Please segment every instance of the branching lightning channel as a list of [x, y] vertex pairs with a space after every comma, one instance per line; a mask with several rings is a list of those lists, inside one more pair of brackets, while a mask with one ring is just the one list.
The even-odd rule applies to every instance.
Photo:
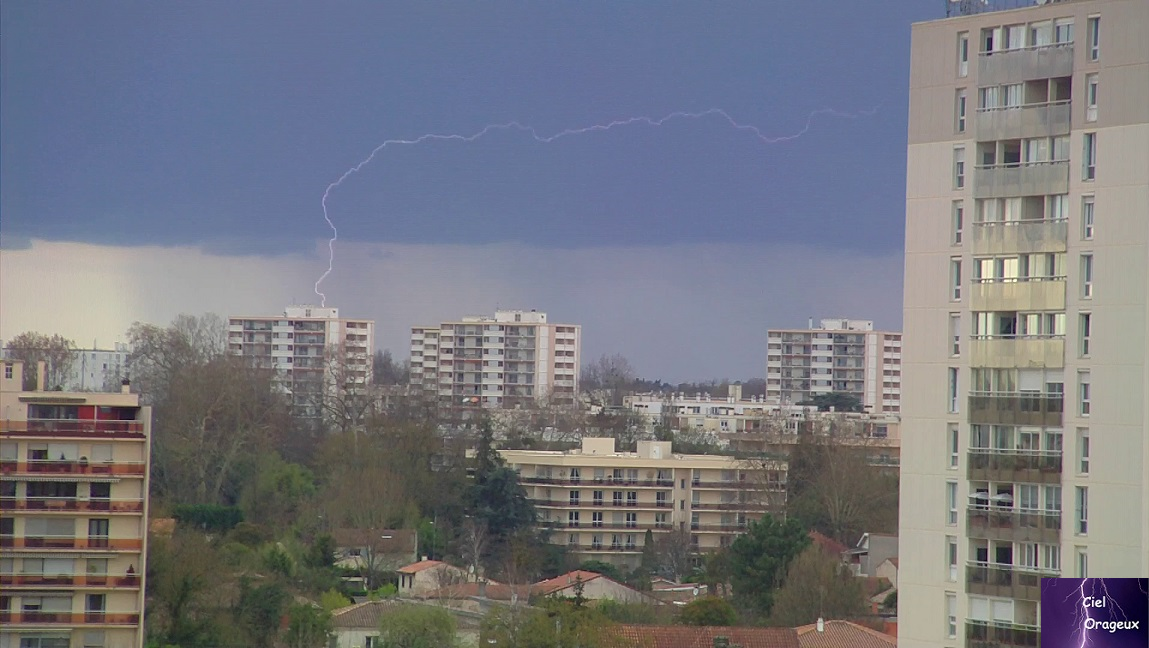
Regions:
[[332, 235], [328, 242], [329, 254], [329, 263], [327, 268], [315, 283], [315, 292], [324, 307], [326, 296], [320, 289], [320, 284], [334, 271], [334, 249], [338, 236], [338, 231], [330, 216], [328, 201], [333, 191], [351, 176], [359, 172], [389, 146], [414, 145], [433, 140], [448, 141], [473, 142], [494, 131], [514, 131], [528, 134], [535, 142], [548, 144], [565, 137], [609, 130], [618, 127], [640, 124], [657, 127], [676, 119], [702, 119], [708, 117], [719, 117], [734, 129], [748, 133], [765, 144], [775, 144], [795, 140], [806, 134], [811, 128], [815, 118], [821, 116], [849, 119], [875, 115], [879, 107], [854, 113], [844, 112], [832, 109], [819, 109], [810, 113], [801, 129], [792, 134], [774, 137], [769, 136], [756, 126], [739, 122], [723, 109], [714, 108], [698, 112], [673, 112], [659, 119], [646, 116], [630, 117], [584, 127], [566, 129], [551, 135], [540, 135], [536, 128], [516, 121], [488, 125], [473, 134], [426, 134], [410, 139], [388, 139], [373, 149], [367, 157], [346, 171], [326, 188], [321, 201], [324, 219], [332, 231]]

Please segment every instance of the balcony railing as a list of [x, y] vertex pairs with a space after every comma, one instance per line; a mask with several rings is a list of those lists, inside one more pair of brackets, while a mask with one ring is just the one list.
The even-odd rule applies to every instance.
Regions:
[[16, 549], [50, 549], [85, 550], [140, 551], [142, 544], [142, 540], [138, 538], [114, 538], [99, 536], [80, 537], [68, 536], [17, 536], [10, 534], [0, 534], [0, 547]]
[[144, 424], [139, 421], [107, 421], [64, 419], [32, 419], [25, 421], [0, 421], [0, 432], [14, 436], [96, 437], [144, 438]]
[[38, 574], [22, 574], [0, 573], [0, 586], [15, 587], [98, 587], [121, 588], [138, 588], [140, 583], [140, 575], [132, 574], [118, 576], [86, 574], [64, 574], [60, 575]]
[[1038, 626], [997, 622], [968, 620], [966, 624], [966, 648], [1037, 648], [1040, 644], [1040, 630]]
[[0, 510], [9, 511], [85, 512], [90, 511], [117, 513], [141, 513], [143, 509], [143, 501], [139, 499], [80, 499], [68, 497], [32, 497], [24, 498], [0, 497]]
[[981, 165], [974, 167], [974, 195], [977, 199], [1006, 197], [1018, 195], [1059, 194], [1068, 192], [1069, 176], [1069, 160], [1052, 160], [1051, 161]]
[[43, 624], [66, 625], [139, 625], [140, 615], [135, 612], [62, 612], [28, 611], [19, 612], [3, 611], [0, 614], [0, 624]]
[[970, 448], [967, 458], [968, 479], [980, 481], [1039, 482], [1059, 482], [1062, 471], [1063, 454], [1059, 451], [1049, 451], [982, 448]]
[[7, 474], [28, 474], [41, 475], [46, 474], [136, 476], [142, 476], [146, 474], [146, 464], [142, 462], [91, 463], [82, 461], [54, 461], [46, 460], [12, 461], [5, 460], [0, 462], [0, 473]]
[[1024, 425], [1061, 427], [1064, 404], [1064, 394], [1057, 392], [1044, 393], [1040, 392], [971, 392], [969, 398], [970, 422], [974, 424], [1007, 425]]
[[764, 511], [768, 508], [766, 504], [751, 502], [726, 502], [722, 503], [692, 503], [691, 507], [696, 510], [722, 510], [745, 511]]
[[969, 593], [1029, 600], [1040, 600], [1040, 582], [1042, 578], [1056, 578], [1060, 572], [1003, 564], [974, 562], [968, 564], [966, 570], [967, 589]]
[[983, 86], [992, 85], [1002, 85], [1069, 76], [1073, 73], [1074, 46], [1072, 42], [1067, 42], [1013, 49], [979, 53], [978, 62], [978, 83]]
[[972, 252], [976, 255], [995, 255], [1002, 254], [1063, 252], [1067, 251], [1068, 229], [1067, 219], [1051, 219], [1035, 220], [987, 221], [974, 223], [971, 241]]
[[1069, 134], [1071, 125], [1071, 101], [1062, 100], [1017, 106], [993, 108], [979, 108], [976, 117], [976, 133], [979, 141], [991, 141], [1054, 136]]
[[975, 505], [967, 508], [967, 530], [970, 537], [990, 539], [1043, 542], [1056, 542], [1060, 540], [1062, 516], [1060, 511], [1021, 509]]

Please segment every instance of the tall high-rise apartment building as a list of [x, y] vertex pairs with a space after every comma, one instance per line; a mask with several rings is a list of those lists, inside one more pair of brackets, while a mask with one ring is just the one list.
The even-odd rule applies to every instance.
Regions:
[[997, 12], [992, 1], [979, 12], [912, 26], [906, 230], [902, 472], [900, 513], [899, 646], [1038, 646], [1041, 577], [1143, 577], [1149, 575], [1149, 44], [1149, 3], [1144, 0], [1071, 0]]
[[577, 396], [580, 367], [581, 327], [577, 325], [548, 323], [546, 312], [508, 310], [497, 311], [494, 317], [464, 317], [460, 320], [429, 327], [413, 327], [411, 341], [411, 385], [422, 385], [427, 393], [436, 394], [441, 403], [459, 407], [511, 408], [519, 405], [545, 400], [556, 404], [573, 405]]
[[275, 383], [291, 396], [294, 415], [308, 418], [320, 417], [321, 399], [325, 390], [345, 387], [349, 384], [368, 385], [370, 378], [374, 348], [374, 320], [339, 318], [338, 308], [323, 308], [311, 306], [288, 306], [282, 316], [248, 317], [229, 317], [228, 348], [230, 353], [249, 359], [255, 366], [274, 370]]
[[23, 362], [6, 360], [0, 380], [0, 641], [0, 646], [54, 648], [133, 648], [143, 645], [150, 443], [150, 408], [139, 406], [139, 398], [124, 386], [121, 393], [46, 391], [43, 366], [26, 368], [37, 373], [39, 390], [23, 391]]
[[873, 321], [840, 319], [822, 319], [818, 328], [814, 328], [812, 319], [808, 329], [768, 330], [767, 387], [766, 397], [769, 402], [791, 405], [809, 401], [815, 396], [837, 392], [855, 395], [870, 412], [896, 414], [900, 412], [901, 370], [901, 333], [874, 330]]

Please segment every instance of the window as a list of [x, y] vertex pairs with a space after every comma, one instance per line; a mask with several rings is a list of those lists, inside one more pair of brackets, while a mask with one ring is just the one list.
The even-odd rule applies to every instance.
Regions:
[[958, 545], [957, 538], [953, 536], [946, 536], [946, 547], [948, 570], [948, 580], [952, 582], [956, 582], [958, 578]]
[[952, 208], [952, 245], [961, 245], [963, 239], [964, 217], [964, 202], [959, 200], [954, 202]]
[[960, 355], [961, 321], [960, 313], [950, 313], [950, 320], [951, 356], [956, 357]]
[[568, 514], [568, 527], [579, 527], [579, 511], [569, 511]]
[[1085, 240], [1092, 240], [1094, 233], [1094, 216], [1095, 198], [1091, 195], [1083, 196], [1082, 203], [1082, 238]]
[[85, 648], [103, 648], [105, 645], [105, 631], [85, 631], [82, 647]]
[[964, 188], [965, 182], [965, 149], [960, 147], [954, 149], [953, 153], [954, 173], [954, 189], [960, 189]]
[[952, 639], [957, 637], [957, 601], [956, 594], [950, 593], [946, 593], [946, 608], [947, 622], [946, 629], [947, 637]]
[[1081, 357], [1088, 357], [1090, 353], [1091, 327], [1091, 313], [1081, 313], [1079, 316], [1079, 353]]
[[967, 104], [967, 94], [965, 89], [960, 89], [956, 91], [955, 110], [955, 129], [957, 133], [964, 133], [966, 130]]
[[1084, 167], [1083, 170], [1083, 180], [1088, 181], [1095, 181], [1096, 173], [1097, 143], [1097, 133], [1085, 133], [1084, 137], [1083, 150]]
[[627, 506], [637, 506], [637, 491], [627, 491]]
[[1056, 44], [1069, 44], [1073, 43], [1073, 28], [1074, 24], [1072, 19], [1060, 19], [1054, 21], [1054, 39]]
[[14, 373], [14, 367], [12, 363], [5, 363], [4, 368], [4, 379], [13, 379]]
[[1088, 48], [1090, 61], [1097, 61], [1099, 58], [1099, 30], [1100, 16], [1094, 16], [1088, 18], [1087, 26], [1088, 30]]
[[1088, 531], [1088, 491], [1087, 487], [1079, 486], [1075, 488], [1075, 533], [1078, 535], [1086, 535]]
[[947, 441], [947, 446], [949, 450], [949, 460], [948, 467], [955, 470], [959, 464], [959, 432], [957, 424], [949, 424], [947, 432], [948, 436]]
[[1036, 23], [1030, 26], [1030, 44], [1034, 47], [1043, 47], [1051, 45], [1053, 35], [1052, 22], [1048, 22]]
[[1077, 569], [1077, 577], [1082, 578], [1087, 578], [1088, 570], [1088, 559], [1086, 547], [1076, 547]]
[[1037, 543], [1018, 543], [1017, 550], [1016, 565], [1031, 569], [1037, 569], [1039, 561], [1039, 552]]
[[951, 259], [950, 269], [952, 291], [951, 292], [951, 301], [961, 301], [962, 273], [962, 259], [955, 257]]
[[1098, 87], [1098, 75], [1095, 73], [1086, 76], [1086, 115], [1085, 120], [1089, 122], [1097, 121]]
[[603, 527], [603, 514], [601, 511], [592, 512], [592, 527]]
[[1089, 465], [1090, 449], [1089, 430], [1086, 428], [1078, 428], [1077, 433], [1077, 443], [1079, 462], [1078, 473], [1084, 475], [1089, 474]]
[[603, 505], [603, 491], [599, 490], [596, 490], [592, 492], [593, 498], [593, 503], [595, 506], [599, 506]]
[[569, 494], [569, 504], [572, 506], [578, 506], [580, 502], [580, 491], [571, 491]]
[[965, 77], [968, 75], [969, 57], [969, 36], [968, 32], [963, 32], [958, 34], [958, 45], [957, 49], [958, 69], [957, 73], [959, 77]]
[[637, 528], [637, 513], [626, 513], [626, 528]]
[[1090, 373], [1087, 371], [1078, 371], [1079, 413], [1081, 417], [1089, 417], [1091, 410], [1091, 390]]
[[1087, 299], [1092, 297], [1093, 267], [1093, 254], [1083, 254], [1081, 257], [1081, 296]]
[[1042, 561], [1041, 566], [1043, 570], [1054, 572], [1060, 572], [1061, 567], [1060, 556], [1060, 546], [1055, 544], [1051, 544], [1042, 546]]
[[958, 396], [959, 390], [959, 369], [951, 366], [948, 370], [948, 413], [959, 413], [959, 400]]
[[953, 526], [957, 524], [958, 518], [958, 486], [957, 482], [949, 481], [946, 485], [947, 513], [947, 525]]

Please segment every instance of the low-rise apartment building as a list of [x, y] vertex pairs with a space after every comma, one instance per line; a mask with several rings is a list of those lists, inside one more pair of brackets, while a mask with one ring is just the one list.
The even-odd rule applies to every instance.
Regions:
[[846, 393], [856, 396], [867, 410], [874, 413], [900, 414], [902, 333], [874, 330], [874, 322], [866, 320], [823, 319], [817, 329], [811, 320], [808, 329], [781, 329], [768, 331], [767, 383], [767, 400], [784, 404], [798, 404], [812, 399], [819, 394]]
[[520, 474], [520, 481], [539, 512], [539, 525], [554, 530], [550, 541], [564, 545], [581, 560], [599, 560], [633, 568], [639, 564], [647, 529], [656, 537], [677, 532], [687, 537], [692, 550], [705, 553], [726, 546], [753, 521], [767, 512], [781, 511], [785, 503], [787, 466], [783, 460], [744, 460], [718, 455], [686, 455], [673, 453], [671, 442], [638, 441], [636, 452], [616, 452], [614, 438], [586, 438], [579, 449], [564, 451], [502, 450], [502, 457]]
[[45, 366], [36, 367], [38, 391], [23, 391], [23, 362], [4, 362], [0, 386], [0, 640], [1, 646], [49, 648], [131, 648], [142, 646], [146, 563], [150, 438], [150, 408], [140, 406], [138, 395], [129, 393], [126, 383], [120, 393], [43, 391]]

